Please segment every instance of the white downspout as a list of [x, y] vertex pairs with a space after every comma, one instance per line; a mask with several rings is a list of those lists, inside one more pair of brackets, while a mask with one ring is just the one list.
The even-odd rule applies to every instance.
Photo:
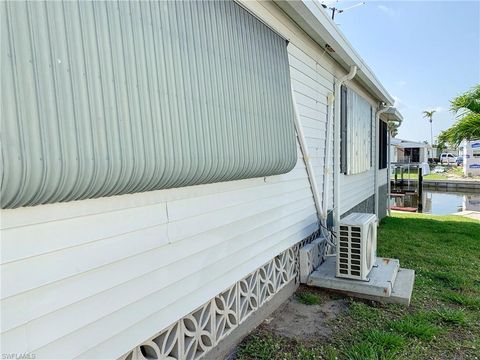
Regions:
[[[379, 147], [379, 128], [380, 115], [388, 110], [392, 106], [381, 103], [378, 108], [376, 112], [375, 119], [375, 140], [374, 169], [374, 190], [375, 210], [375, 214], [379, 219], [379, 202], [378, 197], [379, 193], [378, 188], [378, 177], [379, 171], [378, 167]], [[389, 178], [388, 181], [389, 183]]]
[[[349, 73], [340, 79], [336, 79], [334, 87], [334, 112], [335, 110], [334, 119], [334, 151], [333, 160], [334, 168], [333, 172], [334, 192], [334, 207], [333, 211], [334, 217], [334, 227], [337, 234], [338, 234], [338, 228], [340, 220], [340, 206], [339, 202], [340, 198], [339, 194], [340, 166], [340, 143], [341, 139], [340, 128], [341, 123], [340, 119], [341, 115], [341, 87], [345, 81], [353, 79], [357, 72], [357, 66], [351, 66]], [[329, 159], [331, 162], [331, 155]]]
[[387, 133], [388, 138], [387, 145], [387, 158], [388, 156], [387, 165], [387, 216], [391, 216], [390, 204], [391, 184], [391, 135], [387, 125], [387, 129], [388, 135]]

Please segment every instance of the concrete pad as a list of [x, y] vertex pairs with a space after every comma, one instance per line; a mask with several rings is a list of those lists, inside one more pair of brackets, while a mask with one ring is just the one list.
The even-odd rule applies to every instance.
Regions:
[[406, 269], [400, 268], [398, 272], [390, 298], [388, 298], [388, 303], [395, 303], [404, 305], [409, 306], [413, 290], [415, 275], [415, 271], [410, 269]]
[[470, 218], [476, 220], [480, 220], [480, 211], [463, 211], [452, 214], [452, 215], [456, 215], [465, 217]]
[[381, 258], [377, 257], [375, 264], [369, 275], [369, 282], [335, 277], [336, 271], [335, 265], [336, 261], [336, 256], [326, 257], [326, 259], [323, 264], [315, 271], [310, 275], [307, 281], [307, 285], [319, 287], [339, 291], [354, 296], [360, 297], [363, 295], [375, 298], [387, 298], [391, 296], [392, 291], [399, 267], [399, 260], [393, 259]]

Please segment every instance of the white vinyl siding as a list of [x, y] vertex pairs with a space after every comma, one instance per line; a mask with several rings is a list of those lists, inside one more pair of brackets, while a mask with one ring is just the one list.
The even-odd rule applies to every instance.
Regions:
[[[307, 56], [301, 49], [290, 43], [288, 48], [292, 86], [297, 104], [298, 113], [300, 120], [305, 132], [306, 140], [317, 183], [319, 187], [318, 191], [322, 200], [324, 199], [323, 188], [325, 174], [326, 158], [325, 160], [326, 149], [327, 113], [333, 109], [328, 109], [327, 98], [328, 93], [333, 93], [333, 75], [328, 73], [320, 64], [313, 59]], [[330, 201], [326, 208], [333, 207], [333, 179], [330, 171], [329, 182]], [[329, 146], [333, 146], [333, 134]], [[333, 123], [329, 125], [333, 128]]]
[[[78, 201], [74, 203], [46, 205], [1, 211], [6, 220], [2, 225], [2, 326], [3, 352], [35, 352], [38, 357], [52, 357], [73, 358], [106, 341], [114, 341], [125, 332], [128, 340], [120, 346], [109, 347], [107, 357], [118, 356], [189, 312], [274, 256], [316, 230], [316, 214], [304, 166], [300, 164], [288, 174], [273, 177], [197, 186], [194, 195], [175, 194], [176, 190], [165, 190], [152, 193], [122, 195], [123, 201], [111, 197], [116, 204], [108, 211], [100, 211], [111, 198]], [[49, 206], [52, 216], [37, 224], [34, 219], [41, 217], [45, 206]], [[69, 207], [68, 216], [61, 216], [64, 205]], [[90, 203], [89, 213], [83, 211], [85, 201]], [[144, 205], [150, 196], [156, 199], [154, 203]], [[22, 222], [20, 226], [9, 227], [9, 223]], [[33, 215], [33, 223], [29, 223], [27, 215]], [[74, 214], [76, 204], [79, 215]]]
[[[2, 352], [34, 352], [38, 358], [115, 358], [125, 353], [224, 290], [247, 274], [316, 230], [317, 218], [305, 167], [297, 144], [298, 165], [287, 174], [258, 178], [45, 205], [3, 210], [1, 228]], [[249, 2], [241, 3], [291, 42], [288, 47], [292, 86], [321, 192], [323, 188], [327, 106], [326, 95], [333, 90], [334, 76], [341, 77], [345, 72], [271, 2]], [[373, 194], [373, 172], [369, 170], [364, 173], [340, 178], [341, 213]]]
[[387, 184], [388, 181], [387, 176], [387, 168], [379, 170], [378, 178], [379, 184], [379, 186], [381, 186]]
[[[317, 218], [305, 167], [297, 144], [298, 163], [292, 171], [284, 175], [150, 192], [13, 209], [2, 210], [2, 333], [4, 352], [34, 351], [38, 357], [112, 357], [119, 356], [197, 307], [298, 241], [315, 231]], [[333, 78], [316, 61], [291, 43], [288, 48], [292, 82], [300, 115], [320, 187], [323, 182], [325, 145], [326, 95], [333, 87]]]
[[354, 175], [348, 175], [340, 174], [340, 214], [344, 213], [365, 200], [374, 195], [374, 168], [362, 173]]

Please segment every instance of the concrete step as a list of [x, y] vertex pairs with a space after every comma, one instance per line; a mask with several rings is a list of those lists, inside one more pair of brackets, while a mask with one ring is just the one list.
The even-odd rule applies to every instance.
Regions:
[[391, 295], [388, 302], [391, 303], [395, 303], [404, 305], [409, 306], [413, 290], [415, 275], [415, 270], [400, 268], [397, 275]]
[[315, 271], [308, 277], [307, 285], [336, 290], [338, 291], [362, 294], [371, 296], [384, 297], [390, 297], [399, 267], [399, 261], [396, 259], [381, 258], [377, 257], [376, 264], [372, 269], [369, 275], [369, 281], [363, 281], [341, 278], [336, 277], [336, 270], [335, 266], [336, 260], [336, 256], [326, 257], [325, 262]]
[[307, 285], [332, 290], [350, 296], [388, 303], [395, 303], [409, 305], [413, 289], [414, 277], [414, 271], [407, 269], [400, 269], [399, 264], [399, 260], [395, 259], [381, 258], [376, 258], [376, 265], [369, 274], [369, 282], [342, 278], [337, 278], [335, 265], [336, 257], [327, 257], [324, 263], [308, 277]]

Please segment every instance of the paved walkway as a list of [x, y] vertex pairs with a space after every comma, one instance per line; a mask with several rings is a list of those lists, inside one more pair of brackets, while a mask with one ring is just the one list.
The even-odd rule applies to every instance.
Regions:
[[462, 212], [455, 213], [452, 215], [457, 215], [467, 217], [472, 219], [479, 220], [480, 222], [480, 211], [460, 211]]

